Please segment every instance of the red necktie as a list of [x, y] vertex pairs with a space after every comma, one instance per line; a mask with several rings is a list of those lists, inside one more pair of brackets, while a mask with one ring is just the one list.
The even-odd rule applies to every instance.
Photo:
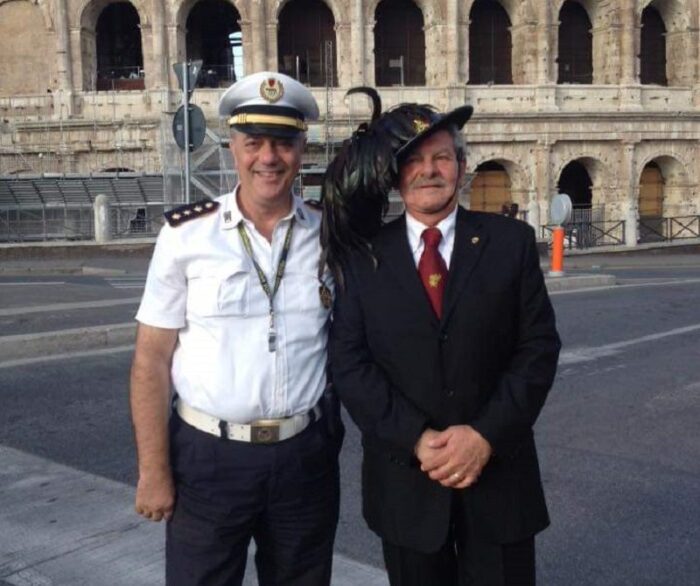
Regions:
[[433, 309], [439, 319], [442, 313], [442, 302], [443, 294], [448, 273], [446, 265], [438, 249], [439, 244], [442, 238], [442, 234], [438, 228], [433, 227], [424, 230], [421, 236], [424, 243], [424, 249], [418, 265], [418, 271]]

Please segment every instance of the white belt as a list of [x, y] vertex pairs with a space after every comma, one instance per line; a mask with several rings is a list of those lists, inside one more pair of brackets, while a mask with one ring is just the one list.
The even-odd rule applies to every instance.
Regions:
[[273, 443], [291, 438], [303, 431], [308, 425], [321, 418], [321, 408], [317, 405], [306, 413], [279, 419], [263, 419], [254, 421], [249, 424], [243, 424], [225, 421], [202, 412], [190, 406], [178, 398], [176, 402], [176, 411], [183, 420], [190, 425], [204, 432], [226, 439], [254, 443]]

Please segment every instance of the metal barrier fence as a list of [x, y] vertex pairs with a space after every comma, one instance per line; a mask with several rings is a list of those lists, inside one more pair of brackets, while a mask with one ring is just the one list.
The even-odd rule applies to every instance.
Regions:
[[700, 215], [694, 216], [662, 217], [652, 217], [640, 218], [638, 225], [639, 227], [639, 242], [658, 242], [700, 237]]
[[[0, 242], [30, 242], [54, 240], [90, 240], [94, 238], [94, 213], [92, 207], [76, 207], [0, 209]], [[165, 207], [164, 203], [145, 204], [111, 205], [110, 210], [111, 232], [114, 238], [132, 238], [156, 236], [163, 223], [163, 214]]]
[[[582, 249], [600, 246], [612, 246], [625, 244], [625, 220], [618, 221], [607, 221], [573, 222], [565, 225], [565, 248], [570, 249]], [[548, 238], [555, 226], [543, 225], [541, 234], [543, 238]]]

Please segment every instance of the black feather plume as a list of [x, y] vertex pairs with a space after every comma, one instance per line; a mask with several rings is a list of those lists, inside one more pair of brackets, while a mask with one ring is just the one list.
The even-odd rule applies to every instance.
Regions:
[[370, 242], [380, 229], [389, 204], [388, 193], [398, 180], [396, 152], [417, 134], [415, 119], [431, 121], [436, 113], [431, 107], [417, 104], [403, 104], [381, 115], [381, 100], [376, 90], [364, 86], [350, 89], [346, 95], [365, 92], [373, 101], [373, 114], [371, 123], [362, 123], [351, 137], [344, 142], [336, 157], [329, 163], [323, 181], [321, 195], [323, 219], [321, 231], [321, 241], [323, 252], [321, 267], [328, 265], [340, 287], [344, 286], [342, 267], [350, 253], [357, 251], [368, 256], [376, 263]]

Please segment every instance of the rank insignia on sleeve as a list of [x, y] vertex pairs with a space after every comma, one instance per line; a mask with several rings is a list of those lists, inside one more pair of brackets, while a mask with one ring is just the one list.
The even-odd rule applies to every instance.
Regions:
[[325, 309], [330, 309], [333, 301], [333, 297], [331, 292], [329, 288], [323, 283], [319, 288], [319, 296], [322, 304]]
[[220, 206], [219, 202], [208, 200], [203, 200], [183, 205], [166, 212], [164, 215], [170, 226], [175, 227], [185, 222], [208, 214], [216, 210]]

